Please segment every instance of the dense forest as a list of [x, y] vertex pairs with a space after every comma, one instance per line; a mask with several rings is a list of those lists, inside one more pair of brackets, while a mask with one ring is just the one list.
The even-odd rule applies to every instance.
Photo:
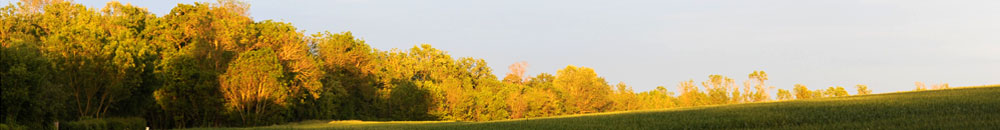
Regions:
[[[483, 59], [453, 56], [426, 43], [407, 49], [378, 50], [349, 32], [305, 34], [290, 24], [268, 20], [256, 21], [246, 15], [249, 5], [236, 1], [222, 1], [211, 3], [179, 4], [167, 14], [157, 16], [143, 8], [112, 1], [100, 10], [69, 2], [34, 0], [5, 5], [0, 13], [0, 74], [2, 81], [3, 124], [33, 128], [52, 127], [54, 123], [105, 118], [136, 118], [144, 120], [153, 128], [215, 127], [224, 126], [256, 126], [303, 120], [436, 120], [481, 121], [555, 116], [573, 114], [682, 107], [838, 96], [845, 96], [849, 93], [841, 86], [812, 90], [798, 84], [792, 91], [780, 89], [774, 94], [769, 93], [775, 88], [767, 84], [768, 76], [764, 71], [753, 71], [739, 84], [734, 78], [711, 74], [708, 81], [696, 82], [692, 80], [678, 82], [676, 94], [661, 86], [649, 91], [635, 92], [625, 83], [610, 84], [591, 68], [570, 65], [551, 74], [526, 75], [527, 63], [521, 62], [508, 66], [511, 72], [501, 78], [494, 75]], [[859, 95], [871, 93], [865, 85], [857, 85]]]

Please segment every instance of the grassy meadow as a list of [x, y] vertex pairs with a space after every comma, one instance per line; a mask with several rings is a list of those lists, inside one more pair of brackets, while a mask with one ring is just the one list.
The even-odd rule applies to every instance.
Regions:
[[[478, 122], [428, 121], [398, 121], [384, 122], [362, 121], [308, 121], [263, 127], [243, 128], [223, 128], [227, 129], [995, 129], [1000, 128], [1000, 84], [989, 86], [967, 87], [949, 89], [891, 93], [827, 98], [709, 106], [653, 110], [602, 113], [539, 118]], [[199, 129], [224, 129], [222, 128], [195, 128]]]

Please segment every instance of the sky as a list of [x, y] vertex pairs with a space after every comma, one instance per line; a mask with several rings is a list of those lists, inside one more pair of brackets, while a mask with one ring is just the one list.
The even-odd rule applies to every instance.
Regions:
[[[948, 83], [952, 86], [1000, 84], [1000, 0], [802, 0], [603, 0], [497, 0], [493, 1], [459, 0], [430, 1], [418, 0], [268, 0], [264, 1], [250, 1], [250, 16], [259, 21], [269, 19], [291, 23], [308, 34], [325, 31], [336, 32], [350, 31], [374, 47], [384, 51], [393, 48], [407, 49], [424, 42], [447, 51], [454, 57], [471, 57], [485, 59], [499, 79], [506, 74], [508, 65], [522, 61], [529, 63], [527, 74], [553, 73], [569, 65], [591, 67], [611, 84], [623, 82], [640, 92], [663, 86], [675, 92], [678, 83], [686, 80], [705, 81], [709, 75], [720, 74], [742, 82], [754, 69], [768, 72], [768, 84], [780, 89], [792, 89], [794, 84], [801, 84], [817, 89], [841, 85], [853, 94], [857, 84], [865, 84], [876, 93], [914, 90], [917, 81], [929, 84]], [[194, 1], [123, 1], [146, 8], [160, 17], [179, 3], [190, 4]], [[103, 8], [107, 0], [81, 0], [76, 2], [95, 8]]]

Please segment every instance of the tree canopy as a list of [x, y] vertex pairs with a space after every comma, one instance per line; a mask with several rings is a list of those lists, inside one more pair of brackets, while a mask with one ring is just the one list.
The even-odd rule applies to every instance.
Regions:
[[[677, 84], [678, 92], [670, 92], [663, 85], [648, 91], [636, 92], [624, 82], [610, 84], [592, 68], [569, 65], [553, 73], [527, 74], [528, 62], [519, 62], [509, 66], [510, 72], [501, 79], [495, 76], [485, 60], [471, 57], [456, 57], [429, 44], [420, 44], [408, 49], [378, 50], [349, 32], [323, 32], [307, 35], [289, 23], [267, 20], [257, 21], [247, 16], [248, 5], [242, 2], [225, 0], [214, 3], [179, 4], [167, 14], [157, 16], [143, 8], [111, 1], [100, 10], [69, 2], [41, 0], [30, 0], [4, 6], [0, 12], [0, 73], [2, 77], [3, 123], [23, 125], [33, 128], [51, 127], [52, 122], [111, 117], [142, 117], [154, 128], [170, 128], [265, 125], [293, 121], [326, 119], [349, 120], [438, 120], [481, 121], [556, 116], [560, 115], [769, 101], [772, 86], [767, 86], [768, 74], [763, 71], [752, 71], [740, 86], [736, 79], [720, 75], [709, 75], [707, 80], [698, 84], [692, 79]], [[840, 86], [812, 91], [802, 85], [795, 85], [794, 98], [800, 99], [849, 95]], [[792, 99], [791, 92], [779, 88], [777, 98], [783, 100]], [[869, 94], [868, 86], [858, 85], [858, 94]]]

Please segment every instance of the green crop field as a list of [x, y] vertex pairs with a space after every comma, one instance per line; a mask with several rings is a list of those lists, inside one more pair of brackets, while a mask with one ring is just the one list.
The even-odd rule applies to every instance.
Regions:
[[[968, 87], [950, 89], [892, 93], [842, 97], [770, 102], [653, 110], [603, 113], [541, 118], [479, 122], [423, 121], [404, 121], [382, 122], [358, 121], [309, 121], [272, 126], [248, 128], [226, 128], [230, 129], [1000, 129], [1000, 84], [990, 86]], [[222, 129], [220, 128], [195, 128], [199, 129]]]

